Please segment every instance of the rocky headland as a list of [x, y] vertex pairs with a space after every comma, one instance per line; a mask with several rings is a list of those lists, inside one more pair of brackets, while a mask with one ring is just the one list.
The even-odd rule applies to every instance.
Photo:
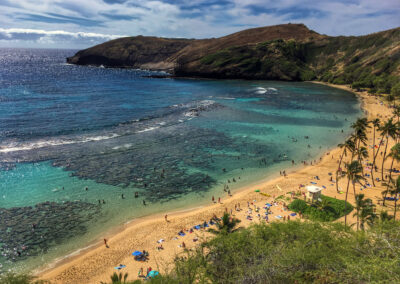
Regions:
[[354, 84], [356, 88], [369, 88], [376, 92], [388, 93], [393, 85], [397, 84], [400, 73], [400, 28], [393, 29], [363, 36], [340, 36], [334, 37], [320, 34], [309, 29], [304, 24], [285, 24], [245, 30], [219, 38], [203, 39], [177, 39], [139, 36], [122, 38], [109, 41], [81, 51], [66, 60], [69, 64], [90, 65], [109, 67], [134, 68], [169, 71], [173, 76], [188, 77], [278, 80], [299, 81], [318, 80], [338, 84]]

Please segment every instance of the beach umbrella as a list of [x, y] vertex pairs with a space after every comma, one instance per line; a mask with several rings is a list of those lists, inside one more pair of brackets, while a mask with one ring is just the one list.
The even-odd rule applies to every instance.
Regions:
[[148, 277], [153, 278], [159, 275], [159, 272], [157, 271], [153, 270], [148, 273]]
[[134, 256], [139, 256], [143, 254], [141, 251], [136, 251], [131, 254]]

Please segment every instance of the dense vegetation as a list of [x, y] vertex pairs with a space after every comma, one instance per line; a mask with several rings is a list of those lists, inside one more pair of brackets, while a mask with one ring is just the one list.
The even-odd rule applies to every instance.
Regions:
[[353, 206], [347, 202], [347, 207], [345, 201], [337, 199], [322, 195], [321, 197], [321, 201], [317, 201], [312, 204], [310, 204], [305, 201], [300, 199], [296, 199], [289, 205], [289, 209], [295, 212], [300, 212], [306, 217], [311, 220], [320, 221], [332, 221], [350, 213], [353, 209]]
[[308, 56], [307, 60], [315, 71], [318, 79], [327, 82], [335, 84], [351, 84], [353, 88], [358, 90], [368, 88], [371, 93], [391, 93], [391, 88], [400, 83], [400, 53], [399, 49], [400, 35], [400, 29], [394, 29], [389, 31], [358, 37], [332, 37], [324, 40], [324, 45], [317, 42], [308, 44]]
[[310, 80], [315, 79], [315, 74], [313, 70], [307, 66], [305, 60], [306, 52], [305, 45], [297, 42], [293, 40], [285, 41], [278, 39], [251, 46], [245, 46], [231, 47], [206, 56], [201, 59], [201, 63], [208, 66], [205, 70], [201, 69], [196, 72], [211, 72], [213, 77], [228, 78], [274, 79], [295, 80]]
[[366, 232], [358, 232], [350, 230], [341, 224], [325, 223], [293, 222], [280, 222], [269, 225], [256, 225], [248, 229], [224, 236], [219, 236], [207, 243], [197, 251], [185, 258], [176, 260], [176, 270], [167, 278], [165, 283], [193, 283], [195, 279], [202, 283], [296, 283], [309, 283], [313, 282], [324, 283], [355, 283], [381, 281], [400, 282], [400, 276], [400, 227], [399, 223], [380, 224]]
[[[185, 255], [175, 260], [175, 269], [168, 274], [149, 281], [149, 283], [369, 283], [373, 282], [386, 283], [398, 283], [400, 279], [400, 223], [392, 221], [378, 222], [369, 231], [354, 231], [340, 223], [326, 223], [290, 221], [273, 223], [269, 225], [261, 224], [229, 234], [220, 234], [210, 241], [205, 243], [195, 251], [189, 252]], [[30, 282], [0, 282], [4, 283], [17, 283], [21, 284]], [[139, 280], [132, 283], [143, 283]], [[125, 283], [121, 282], [114, 281], [113, 283]]]
[[395, 93], [400, 95], [400, 52], [398, 48], [400, 40], [400, 28], [388, 31], [360, 37], [328, 37], [321, 39], [304, 42], [292, 40], [273, 40], [253, 45], [233, 46], [205, 56], [190, 68], [181, 67], [184, 71], [199, 76], [226, 78], [275, 79], [304, 81], [313, 80], [318, 80], [336, 84], [350, 84], [357, 90], [368, 89], [370, 93]]

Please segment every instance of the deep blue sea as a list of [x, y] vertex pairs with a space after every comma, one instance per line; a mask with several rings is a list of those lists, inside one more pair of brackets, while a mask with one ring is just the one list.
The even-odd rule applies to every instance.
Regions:
[[272, 176], [283, 169], [290, 169], [293, 159], [298, 166], [302, 160], [316, 160], [322, 152], [342, 141], [350, 133], [349, 126], [361, 114], [358, 99], [349, 92], [314, 84], [267, 81], [169, 79], [148, 78], [153, 72], [124, 69], [111, 69], [65, 64], [65, 58], [74, 54], [75, 50], [15, 49], [0, 49], [0, 271], [10, 268], [25, 269], [36, 268], [89, 244], [114, 227], [136, 218], [154, 213], [196, 206], [209, 201], [212, 195], [225, 197], [224, 184], [234, 191], [250, 183]]

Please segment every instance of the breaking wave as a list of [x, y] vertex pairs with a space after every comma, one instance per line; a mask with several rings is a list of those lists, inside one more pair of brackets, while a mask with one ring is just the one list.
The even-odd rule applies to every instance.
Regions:
[[0, 146], [0, 152], [5, 154], [15, 152], [24, 151], [28, 151], [47, 147], [51, 147], [99, 141], [112, 139], [126, 135], [137, 134], [153, 131], [161, 128], [170, 126], [175, 124], [182, 123], [200, 115], [201, 112], [208, 111], [221, 106], [214, 101], [210, 100], [204, 100], [171, 106], [163, 110], [160, 114], [152, 116], [121, 123], [107, 130], [98, 131], [97, 133], [89, 133], [81, 135], [76, 135], [51, 137], [30, 141], [18, 142], [20, 141], [12, 141], [4, 142]]

